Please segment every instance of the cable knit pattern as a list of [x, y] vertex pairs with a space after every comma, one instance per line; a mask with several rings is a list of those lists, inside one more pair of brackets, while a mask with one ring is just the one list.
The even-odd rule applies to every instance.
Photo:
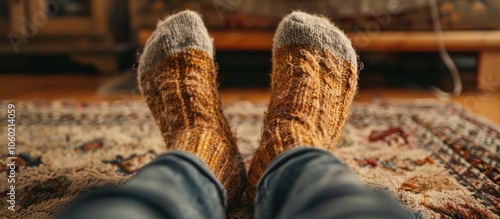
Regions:
[[172, 16], [160, 22], [157, 29], [146, 45], [145, 53], [141, 56], [138, 77], [140, 88], [153, 115], [158, 125], [169, 150], [183, 150], [191, 152], [204, 160], [214, 174], [226, 188], [229, 206], [236, 203], [246, 187], [246, 173], [242, 157], [238, 150], [235, 138], [226, 119], [223, 115], [219, 95], [217, 89], [215, 64], [212, 58], [212, 43], [200, 17], [195, 12], [185, 11]]
[[356, 54], [347, 37], [327, 19], [299, 12], [295, 12], [283, 19], [279, 26], [274, 40], [273, 57], [273, 69], [271, 79], [271, 98], [268, 111], [264, 121], [264, 126], [260, 145], [254, 155], [249, 173], [249, 187], [246, 195], [253, 204], [255, 198], [256, 187], [263, 173], [271, 161], [277, 156], [287, 150], [299, 146], [312, 146], [332, 151], [339, 140], [345, 123], [350, 111], [351, 104], [357, 89], [358, 72]]

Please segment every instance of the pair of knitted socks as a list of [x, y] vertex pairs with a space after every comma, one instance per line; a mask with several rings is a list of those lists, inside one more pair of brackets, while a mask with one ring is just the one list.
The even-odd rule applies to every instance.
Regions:
[[240, 198], [243, 192], [247, 189], [247, 197], [254, 202], [256, 186], [266, 168], [275, 157], [289, 149], [300, 146], [317, 147], [332, 150], [339, 139], [357, 88], [357, 56], [349, 40], [341, 31], [326, 18], [315, 16], [300, 12], [294, 12], [283, 19], [279, 25], [274, 39], [273, 54], [273, 68], [271, 78], [271, 98], [266, 116], [260, 145], [254, 155], [248, 176], [245, 170], [242, 157], [236, 145], [236, 139], [223, 115], [216, 80], [216, 69], [213, 59], [213, 44], [199, 15], [190, 11], [184, 11], [171, 16], [160, 22], [156, 30], [148, 41], [139, 62], [138, 76], [140, 88], [165, 140], [168, 150], [183, 150], [191, 152], [204, 160], [213, 173], [227, 190], [228, 204], [232, 205]]

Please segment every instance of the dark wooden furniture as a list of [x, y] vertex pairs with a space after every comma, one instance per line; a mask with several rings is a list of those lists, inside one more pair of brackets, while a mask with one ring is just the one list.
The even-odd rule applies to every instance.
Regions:
[[1, 2], [0, 19], [0, 32], [4, 37], [0, 37], [0, 54], [18, 54], [45, 55], [64, 54], [69, 55], [74, 61], [95, 66], [100, 72], [108, 74], [117, 72], [119, 64], [119, 54], [137, 49], [137, 43], [131, 35], [127, 1], [121, 0], [32, 0], [7, 0]]

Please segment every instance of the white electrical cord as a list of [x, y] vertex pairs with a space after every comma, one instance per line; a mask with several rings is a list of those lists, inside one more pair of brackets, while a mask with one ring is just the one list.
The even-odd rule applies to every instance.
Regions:
[[433, 24], [435, 33], [437, 37], [438, 47], [440, 55], [443, 61], [449, 70], [453, 79], [454, 88], [452, 93], [447, 93], [436, 87], [432, 87], [433, 92], [436, 97], [442, 100], [449, 100], [453, 96], [459, 96], [462, 92], [462, 81], [458, 70], [455, 64], [451, 58], [445, 47], [443, 37], [442, 29], [440, 24], [439, 13], [438, 9], [437, 0], [429, 0]]

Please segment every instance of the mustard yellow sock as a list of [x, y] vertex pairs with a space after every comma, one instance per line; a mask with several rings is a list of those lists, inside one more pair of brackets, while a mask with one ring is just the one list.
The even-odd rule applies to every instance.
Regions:
[[271, 78], [271, 98], [264, 125], [260, 146], [254, 154], [248, 177], [249, 183], [247, 194], [250, 202], [254, 202], [257, 185], [263, 173], [271, 161], [280, 154], [289, 149], [300, 146], [307, 146], [333, 150], [341, 135], [354, 96], [357, 91], [358, 70], [357, 65], [357, 56], [348, 38], [334, 25], [326, 18], [315, 16], [300, 12], [294, 12], [283, 19], [279, 25], [274, 39], [273, 52], [273, 66]]
[[198, 14], [190, 11], [184, 11], [169, 17], [159, 23], [156, 30], [148, 41], [139, 62], [138, 77], [140, 88], [153, 115], [160, 129], [168, 150], [182, 150], [190, 152], [201, 158], [225, 187], [229, 205], [234, 204], [240, 197], [246, 187], [246, 174], [242, 157], [238, 150], [235, 138], [226, 119], [223, 115], [216, 82], [216, 70], [213, 58], [213, 45], [206, 28]]

